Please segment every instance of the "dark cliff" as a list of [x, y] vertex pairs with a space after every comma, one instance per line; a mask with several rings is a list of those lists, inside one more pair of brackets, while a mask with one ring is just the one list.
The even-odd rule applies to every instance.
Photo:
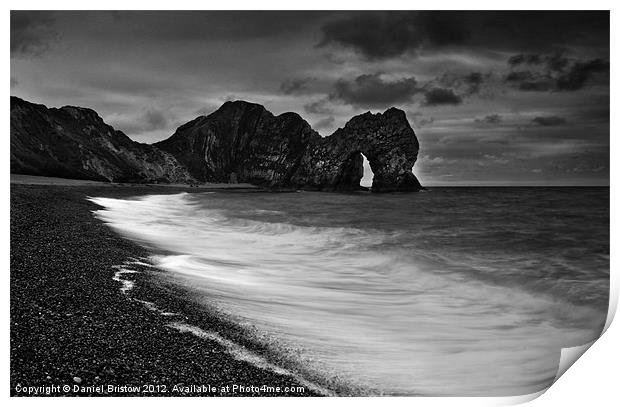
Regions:
[[121, 132], [104, 123], [95, 111], [84, 108], [68, 106], [57, 109], [31, 103], [15, 97], [11, 97], [10, 142], [10, 165], [12, 173], [121, 182], [191, 182], [192, 178], [184, 167], [180, 165], [173, 156], [152, 146], [135, 142]]
[[286, 113], [276, 116], [267, 111], [263, 106], [241, 101], [227, 102], [216, 111], [208, 116], [202, 116], [180, 127], [169, 139], [155, 144], [159, 148], [172, 154], [187, 167], [193, 176], [204, 181], [227, 182], [235, 181], [274, 186], [289, 186], [291, 178], [298, 168], [311, 142], [316, 141], [322, 138], [296, 113]]
[[276, 117], [260, 105], [241, 101], [227, 102], [211, 115], [199, 117], [179, 127], [169, 139], [150, 145], [135, 142], [105, 123], [93, 110], [67, 106], [56, 110], [11, 97], [11, 172], [71, 178], [106, 180], [118, 182], [246, 182], [273, 187], [291, 187], [305, 189], [339, 191], [359, 189], [359, 182], [363, 175], [363, 154], [368, 158], [374, 177], [372, 188], [373, 192], [416, 191], [422, 188], [412, 172], [419, 148], [418, 141], [403, 111], [393, 108], [378, 114], [367, 113], [354, 117], [343, 127], [324, 139], [303, 119], [295, 113], [284, 113]]

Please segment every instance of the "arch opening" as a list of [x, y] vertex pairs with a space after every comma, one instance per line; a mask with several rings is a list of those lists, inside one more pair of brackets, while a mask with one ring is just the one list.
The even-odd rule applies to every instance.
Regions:
[[366, 189], [366, 188], [370, 189], [372, 186], [374, 175], [369, 162], [366, 156], [362, 153], [360, 153], [363, 160], [363, 175], [359, 183], [360, 187]]

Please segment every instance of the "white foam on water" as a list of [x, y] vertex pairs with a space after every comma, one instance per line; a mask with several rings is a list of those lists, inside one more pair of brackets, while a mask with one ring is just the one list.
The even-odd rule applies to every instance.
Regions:
[[142, 300], [135, 298], [133, 298], [133, 300], [144, 305], [148, 310], [155, 312], [163, 316], [170, 317], [179, 316], [179, 314], [177, 313], [172, 312], [164, 311], [157, 307], [153, 302]]
[[282, 352], [305, 368], [330, 380], [335, 377], [357, 387], [371, 388], [375, 393], [474, 396], [516, 396], [542, 391], [552, 383], [557, 371], [561, 348], [580, 345], [591, 341], [599, 332], [600, 311], [514, 288], [494, 285], [423, 263], [394, 251], [373, 249], [373, 244], [388, 238], [378, 233], [352, 228], [305, 227], [282, 223], [270, 223], [226, 217], [225, 212], [202, 207], [186, 193], [130, 199], [90, 198], [103, 208], [94, 214], [119, 233], [136, 241], [163, 249], [174, 254], [152, 256], [154, 266], [171, 272], [170, 277], [202, 294], [205, 304], [215, 305], [238, 322], [258, 331], [258, 339]]
[[167, 325], [181, 332], [187, 332], [203, 339], [213, 341], [219, 344], [225, 348], [227, 352], [237, 360], [244, 361], [249, 363], [263, 370], [266, 370], [281, 375], [292, 377], [299, 383], [305, 387], [318, 393], [327, 396], [334, 396], [333, 392], [320, 386], [308, 381], [299, 375], [286, 369], [276, 365], [268, 361], [264, 358], [235, 343], [225, 338], [213, 331], [208, 331], [186, 323], [175, 322]]
[[137, 273], [137, 271], [123, 268], [118, 268], [118, 270], [114, 273], [113, 280], [121, 283], [122, 285], [120, 289], [123, 294], [126, 294], [135, 287], [134, 281], [122, 278], [123, 275], [128, 274], [132, 274]]
[[153, 268], [153, 265], [139, 260], [134, 260], [132, 259], [121, 265], [115, 265], [111, 267], [116, 270], [112, 278], [113, 280], [121, 283], [120, 292], [127, 296], [133, 301], [137, 302], [145, 306], [148, 310], [156, 312], [163, 316], [177, 316], [180, 314], [164, 311], [160, 309], [152, 302], [140, 299], [130, 296], [130, 292], [135, 288], [136, 283], [132, 280], [122, 277], [126, 274], [138, 274], [139, 271], [126, 268], [130, 265], [137, 265], [149, 267]]
[[[184, 322], [174, 321], [167, 325], [183, 333], [188, 332], [202, 339], [214, 341], [224, 347], [227, 353], [237, 360], [243, 361], [247, 362], [260, 369], [270, 371], [274, 373], [294, 378], [300, 384], [309, 389], [326, 396], [334, 396], [333, 392], [307, 380], [298, 374], [274, 364], [244, 347], [233, 342], [225, 338], [213, 331], [208, 331]], [[121, 292], [126, 295], [135, 287], [135, 281], [127, 280], [120, 277], [125, 274], [135, 274], [140, 272], [134, 270], [126, 269], [126, 266], [131, 264], [152, 267], [152, 264], [136, 260], [130, 260], [121, 265], [111, 266], [117, 270], [112, 279], [122, 283]], [[149, 310], [166, 317], [176, 317], [180, 316], [178, 313], [163, 311], [152, 302], [132, 297], [130, 299], [143, 305]]]

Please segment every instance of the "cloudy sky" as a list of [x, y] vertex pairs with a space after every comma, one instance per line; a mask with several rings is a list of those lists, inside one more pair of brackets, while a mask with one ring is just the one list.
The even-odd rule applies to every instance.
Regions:
[[260, 103], [276, 115], [290, 110], [299, 113], [324, 137], [343, 125], [353, 116], [367, 111], [380, 112], [393, 105], [404, 110], [422, 146], [414, 171], [425, 185], [609, 185], [609, 14], [605, 12], [126, 12], [11, 12], [11, 94], [47, 106], [75, 105], [93, 108], [110, 124], [136, 140], [150, 143], [169, 137], [179, 125], [214, 110], [227, 100], [240, 99]]

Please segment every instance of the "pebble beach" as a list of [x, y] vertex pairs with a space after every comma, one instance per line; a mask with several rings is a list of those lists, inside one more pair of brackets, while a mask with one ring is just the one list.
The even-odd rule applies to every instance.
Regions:
[[[15, 396], [314, 396], [321, 393], [290, 372], [279, 368], [267, 351], [251, 344], [241, 329], [214, 314], [196, 307], [190, 294], [157, 278], [159, 272], [141, 261], [149, 255], [148, 250], [120, 237], [91, 214], [98, 207], [85, 199], [89, 196], [125, 197], [151, 193], [176, 193], [191, 189], [184, 187], [130, 186], [91, 183], [49, 184], [12, 181], [10, 224], [10, 360], [11, 364], [10, 393]], [[131, 263], [131, 276], [122, 277], [117, 271]], [[232, 343], [243, 345], [243, 352], [235, 352]], [[193, 333], [182, 327], [195, 327]]]

